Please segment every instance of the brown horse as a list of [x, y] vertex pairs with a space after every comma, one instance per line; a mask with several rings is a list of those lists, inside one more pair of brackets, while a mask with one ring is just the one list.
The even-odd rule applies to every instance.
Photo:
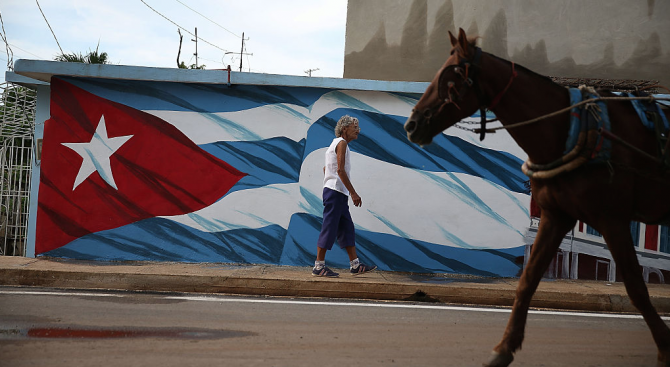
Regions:
[[[644, 156], [636, 148], [650, 155], [658, 155], [658, 140], [641, 123], [630, 101], [608, 102], [612, 134], [624, 138], [628, 145], [612, 141], [610, 159], [603, 163], [587, 164], [548, 179], [530, 178], [534, 201], [542, 208], [538, 232], [527, 264], [519, 280], [512, 312], [501, 342], [493, 350], [493, 358], [484, 366], [508, 366], [522, 343], [527, 316], [532, 296], [564, 237], [575, 226], [577, 219], [587, 223], [602, 234], [617, 265], [632, 303], [641, 313], [651, 332], [658, 349], [658, 366], [670, 366], [670, 330], [659, 316], [649, 298], [630, 232], [630, 222], [665, 223], [670, 216], [670, 174], [659, 162]], [[416, 105], [405, 125], [409, 140], [421, 145], [429, 144], [434, 136], [485, 106], [494, 113], [504, 127], [546, 115], [570, 106], [569, 91], [547, 78], [511, 62], [481, 51], [461, 28], [457, 39], [451, 33], [452, 53]], [[529, 161], [539, 165], [549, 164], [563, 156], [569, 129], [569, 111], [530, 124], [512, 128], [507, 131], [529, 157]], [[614, 96], [605, 91], [599, 91], [602, 96]]]

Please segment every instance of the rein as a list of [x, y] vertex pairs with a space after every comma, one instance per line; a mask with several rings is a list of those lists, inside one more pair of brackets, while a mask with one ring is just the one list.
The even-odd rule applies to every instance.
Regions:
[[[551, 178], [561, 173], [572, 170], [586, 163], [587, 159], [583, 157], [577, 157], [580, 150], [587, 141], [580, 140], [572, 151], [553, 162], [543, 165], [534, 164], [528, 160], [522, 165], [522, 170], [528, 177], [543, 179]], [[643, 97], [601, 97], [588, 99], [559, 110], [530, 120], [489, 129], [486, 131], [493, 133], [498, 130], [505, 129], [509, 129], [529, 125], [570, 111], [571, 109], [600, 101], [622, 101], [645, 100], [652, 102], [657, 101], [670, 101], [670, 98], [658, 98], [651, 95]], [[606, 129], [600, 128], [596, 132], [610, 140], [626, 147], [650, 160], [663, 164], [663, 158], [655, 157], [639, 149]], [[480, 133], [479, 129], [453, 125], [460, 129], [476, 133]]]
[[[578, 107], [582, 105], [599, 101], [622, 101], [643, 100], [647, 100], [651, 102], [659, 100], [662, 101], [670, 101], [670, 98], [658, 98], [651, 95], [644, 97], [603, 97], [588, 99], [554, 112], [535, 118], [529, 120], [495, 128], [487, 129], [487, 132], [493, 132], [504, 129], [510, 129], [527, 125], [562, 114], [569, 111], [573, 108]], [[463, 128], [469, 131], [478, 132], [478, 129], [469, 129]], [[492, 122], [497, 120], [488, 120]]]

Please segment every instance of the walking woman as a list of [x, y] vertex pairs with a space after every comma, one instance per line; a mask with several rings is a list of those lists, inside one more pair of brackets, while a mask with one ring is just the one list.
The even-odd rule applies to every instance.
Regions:
[[350, 196], [356, 207], [361, 207], [362, 199], [355, 190], [350, 180], [350, 171], [351, 163], [348, 143], [358, 138], [360, 131], [358, 119], [345, 115], [340, 118], [335, 128], [336, 137], [326, 151], [325, 156], [323, 200], [324, 207], [322, 228], [317, 244], [317, 256], [312, 274], [313, 276], [328, 277], [336, 277], [340, 275], [325, 266], [325, 253], [332, 248], [336, 238], [340, 247], [346, 250], [350, 260], [350, 274], [357, 275], [375, 270], [377, 266], [371, 266], [360, 263], [356, 252], [354, 224], [349, 211], [348, 201]]

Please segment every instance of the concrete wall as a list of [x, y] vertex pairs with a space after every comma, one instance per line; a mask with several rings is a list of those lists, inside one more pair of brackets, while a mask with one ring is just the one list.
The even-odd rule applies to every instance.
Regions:
[[[231, 73], [229, 85], [226, 71], [181, 70], [20, 60], [15, 63], [15, 73], [51, 83], [38, 89], [40, 102], [36, 138], [43, 138], [42, 159], [35, 164], [31, 201], [29, 244], [35, 255], [104, 261], [144, 260], [157, 261], [256, 263], [307, 266], [313, 264], [323, 208], [321, 200], [323, 153], [332, 140], [334, 124], [345, 113], [359, 118], [362, 131], [359, 139], [351, 143], [352, 180], [364, 203], [361, 209], [351, 206], [359, 255], [364, 262], [377, 264], [383, 270], [456, 273], [495, 276], [517, 276], [522, 265], [529, 199], [519, 167], [526, 157], [507, 134], [495, 134], [480, 143], [475, 135], [456, 129], [437, 137], [431, 145], [423, 149], [407, 141], [402, 125], [427, 84]], [[326, 258], [333, 267], [348, 268], [347, 253], [336, 246]]]
[[471, 36], [480, 35], [479, 43], [485, 51], [516, 62], [544, 75], [562, 77], [657, 80], [670, 88], [670, 1], [652, 0], [603, 0], [585, 1], [563, 0], [512, 0], [498, 1], [476, 0], [349, 0], [347, 21], [344, 77], [384, 80], [429, 81], [447, 58], [450, 47], [447, 31], [456, 32], [460, 26]]

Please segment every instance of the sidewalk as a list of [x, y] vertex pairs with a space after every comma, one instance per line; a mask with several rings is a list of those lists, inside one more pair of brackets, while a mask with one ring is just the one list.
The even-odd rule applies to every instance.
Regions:
[[[311, 277], [311, 267], [292, 267], [265, 265], [239, 265], [208, 263], [123, 262], [123, 263], [0, 256], [0, 285], [47, 287], [82, 289], [106, 289], [136, 291], [185, 292], [302, 297], [324, 297], [358, 299], [436, 302], [492, 306], [512, 306], [518, 278], [486, 278], [461, 276], [414, 274], [380, 271], [353, 277], [342, 269], [340, 278], [330, 279]], [[622, 283], [611, 284], [601, 281], [543, 280], [531, 303], [532, 307], [590, 311], [637, 312], [630, 303]], [[653, 302], [659, 312], [670, 316], [670, 285], [649, 284], [648, 288]]]

